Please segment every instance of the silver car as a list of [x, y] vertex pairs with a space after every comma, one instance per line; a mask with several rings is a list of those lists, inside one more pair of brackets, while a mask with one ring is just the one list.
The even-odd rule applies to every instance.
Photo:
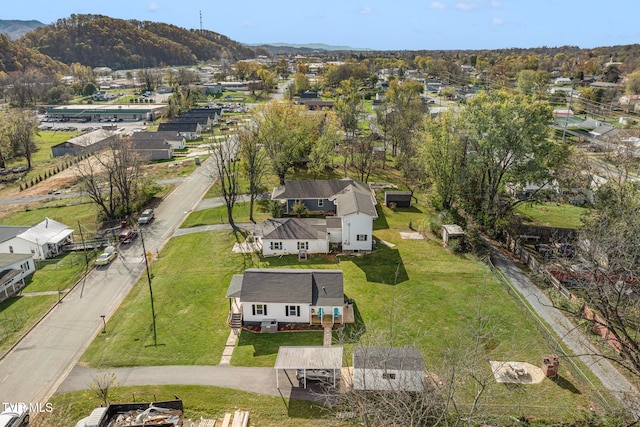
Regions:
[[143, 211], [138, 219], [138, 224], [148, 224], [152, 221], [154, 217], [154, 213], [153, 209], [147, 209]]

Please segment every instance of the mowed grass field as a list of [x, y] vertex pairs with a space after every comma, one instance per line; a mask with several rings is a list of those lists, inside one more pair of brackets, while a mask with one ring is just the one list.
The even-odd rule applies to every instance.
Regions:
[[[109, 322], [106, 334], [99, 334], [82, 357], [82, 363], [99, 368], [145, 365], [218, 364], [230, 330], [226, 323], [230, 303], [225, 296], [232, 276], [252, 267], [319, 268], [340, 269], [344, 272], [345, 296], [355, 300], [357, 324], [344, 329], [346, 335], [357, 331], [357, 336], [348, 336], [345, 352], [345, 365], [351, 364], [351, 352], [354, 345], [374, 341], [392, 345], [389, 336], [394, 336], [393, 346], [414, 345], [422, 351], [427, 366], [440, 366], [447, 349], [472, 344], [475, 331], [482, 329], [486, 334], [479, 347], [482, 373], [491, 375], [487, 360], [504, 360], [526, 362], [539, 366], [543, 356], [553, 351], [523, 310], [484, 264], [469, 254], [457, 254], [443, 248], [436, 237], [428, 235], [425, 240], [402, 240], [399, 232], [410, 231], [409, 222], [417, 223], [430, 213], [420, 205], [408, 211], [393, 211], [381, 206], [373, 237], [397, 245], [391, 248], [379, 243], [375, 253], [359, 257], [314, 256], [306, 263], [299, 263], [296, 257], [262, 258], [257, 255], [231, 254], [233, 242], [244, 240], [244, 236], [225, 231], [198, 233], [172, 238], [153, 265], [153, 288], [157, 318], [157, 346], [152, 339], [150, 300], [146, 277], [138, 283]], [[496, 397], [491, 403], [515, 416], [539, 405], [552, 418], [564, 419], [594, 404], [593, 388], [563, 363], [560, 381], [544, 380], [540, 385], [516, 387], [495, 384]], [[231, 364], [239, 366], [273, 366], [280, 345], [322, 345], [322, 332], [259, 334], [242, 331]], [[341, 340], [345, 334], [334, 333], [334, 340]]]
[[589, 211], [585, 208], [567, 204], [545, 203], [537, 204], [521, 203], [514, 208], [518, 214], [523, 217], [526, 223], [531, 223], [535, 225], [563, 228], [582, 228], [582, 217]]

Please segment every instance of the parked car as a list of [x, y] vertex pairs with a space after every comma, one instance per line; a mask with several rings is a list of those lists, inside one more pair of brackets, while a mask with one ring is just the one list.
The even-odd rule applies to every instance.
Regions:
[[117, 254], [116, 250], [114, 246], [107, 246], [102, 254], [96, 259], [95, 264], [97, 266], [101, 266], [108, 265], [116, 258]]
[[120, 232], [118, 240], [122, 244], [126, 244], [130, 243], [137, 237], [138, 233], [138, 231], [134, 229], [129, 228], [125, 228]]
[[143, 211], [138, 219], [138, 224], [149, 224], [154, 218], [154, 213], [153, 209], [147, 209]]
[[[320, 382], [333, 383], [334, 379], [339, 379], [339, 371], [330, 369], [306, 369], [306, 381], [316, 381]], [[305, 374], [305, 370], [301, 369], [297, 369], [296, 373], [296, 377], [299, 382], [304, 381]]]
[[28, 425], [29, 421], [29, 408], [23, 403], [19, 403], [12, 405], [4, 405], [5, 412], [0, 413], [0, 427], [20, 427]]

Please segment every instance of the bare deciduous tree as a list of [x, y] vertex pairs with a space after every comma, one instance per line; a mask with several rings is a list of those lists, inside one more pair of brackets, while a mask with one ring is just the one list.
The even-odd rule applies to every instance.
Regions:
[[227, 138], [224, 141], [215, 143], [211, 147], [210, 152], [212, 156], [212, 168], [210, 172], [211, 177], [218, 183], [221, 193], [226, 205], [228, 221], [231, 226], [234, 230], [238, 229], [233, 218], [233, 211], [239, 192], [238, 160], [236, 162], [236, 155], [239, 143], [235, 137]]
[[249, 212], [251, 221], [255, 222], [253, 215], [254, 209], [254, 203], [257, 196], [262, 189], [262, 181], [267, 172], [268, 159], [265, 151], [259, 142], [259, 129], [255, 124], [251, 124], [246, 127], [239, 130], [238, 137], [240, 146], [240, 150], [243, 168], [249, 182], [250, 207]]
[[130, 141], [114, 134], [110, 139], [109, 143], [105, 150], [93, 153], [87, 160], [78, 164], [77, 174], [87, 195], [98, 205], [105, 219], [109, 220], [129, 215], [135, 211], [143, 200], [144, 196], [143, 188], [146, 184], [141, 178], [140, 170], [142, 161], [135, 151], [131, 149]]
[[105, 407], [108, 406], [110, 393], [114, 387], [118, 387], [119, 383], [116, 376], [113, 372], [109, 373], [105, 372], [104, 373], [92, 375], [91, 377], [92, 381], [90, 382], [89, 387], [92, 392], [102, 403]]

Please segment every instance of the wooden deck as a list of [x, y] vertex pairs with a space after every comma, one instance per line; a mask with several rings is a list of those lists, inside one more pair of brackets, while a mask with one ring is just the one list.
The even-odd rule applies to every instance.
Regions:
[[335, 318], [330, 314], [325, 314], [322, 319], [316, 315], [311, 316], [311, 324], [315, 325], [320, 324], [324, 326], [330, 326], [334, 324], [351, 323], [355, 323], [355, 318], [354, 314], [353, 305], [349, 304], [344, 306], [343, 311], [343, 316], [335, 317]]

